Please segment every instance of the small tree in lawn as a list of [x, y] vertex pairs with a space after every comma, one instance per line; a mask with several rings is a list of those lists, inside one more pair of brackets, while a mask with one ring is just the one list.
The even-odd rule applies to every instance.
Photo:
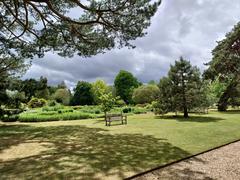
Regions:
[[100, 95], [107, 93], [108, 89], [108, 87], [105, 81], [104, 80], [100, 80], [100, 79], [98, 80], [92, 84], [92, 88], [91, 88], [94, 98], [94, 103], [96, 104], [100, 104], [100, 99], [98, 99], [102, 96]]
[[100, 101], [101, 108], [104, 113], [105, 117], [106, 120], [106, 118], [107, 112], [111, 110], [112, 109], [114, 105], [116, 100], [111, 93], [106, 93], [108, 94], [102, 94], [99, 99]]

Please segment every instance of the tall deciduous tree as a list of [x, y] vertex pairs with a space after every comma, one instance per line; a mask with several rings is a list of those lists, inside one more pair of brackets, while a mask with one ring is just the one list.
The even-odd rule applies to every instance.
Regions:
[[119, 96], [120, 96], [120, 98], [124, 100], [126, 104], [132, 103], [132, 98], [133, 90], [139, 86], [140, 84], [136, 78], [129, 72], [122, 70], [121, 70], [115, 78], [114, 85], [116, 89], [116, 95]]
[[213, 56], [212, 61], [208, 63], [209, 67], [205, 72], [205, 78], [208, 79], [218, 79], [222, 82], [227, 83], [226, 88], [219, 99], [218, 104], [218, 110], [221, 111], [226, 111], [228, 105], [229, 99], [234, 98], [233, 96], [235, 93], [236, 89], [240, 82], [240, 23], [238, 23], [233, 29], [230, 33], [226, 34], [226, 38], [219, 42], [218, 43], [218, 44], [212, 52]]
[[92, 85], [90, 83], [82, 81], [79, 81], [75, 89], [74, 90], [74, 94], [71, 100], [71, 104], [74, 105], [93, 105], [94, 101], [94, 97], [92, 91]]
[[86, 1], [76, 0], [5, 0], [0, 2], [0, 48], [9, 47], [14, 49], [22, 55], [31, 57], [33, 54], [43, 55], [46, 51], [53, 50], [64, 56], [72, 56], [75, 52], [82, 56], [88, 56], [103, 52], [117, 46], [130, 46], [129, 41], [145, 35], [144, 31], [150, 24], [150, 20], [157, 10], [158, 6], [160, 5], [160, 1], [152, 3], [151, 0], [90, 0]]

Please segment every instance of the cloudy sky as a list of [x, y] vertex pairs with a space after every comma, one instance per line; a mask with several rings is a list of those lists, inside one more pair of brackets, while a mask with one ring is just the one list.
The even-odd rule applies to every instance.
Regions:
[[69, 86], [73, 86], [77, 81], [81, 80], [93, 82], [97, 79], [104, 79], [107, 83], [112, 84], [117, 73], [122, 69], [132, 72], [139, 80], [145, 83], [151, 80], [159, 81], [160, 77], [166, 75], [170, 65], [181, 56], [191, 61], [195, 65], [199, 66], [203, 71], [205, 67], [204, 63], [208, 62], [211, 58], [211, 51], [216, 45], [216, 41], [222, 39], [226, 33], [230, 31], [237, 22], [240, 21], [240, 0], [164, 0], [156, 15], [153, 17], [151, 26], [147, 30], [148, 34], [144, 37], [136, 40], [132, 43], [138, 48], [132, 49], [123, 48], [119, 50], [117, 49], [89, 58], [73, 57], [75, 58], [62, 58], [55, 54], [49, 53], [42, 59], [35, 59], [32, 66], [23, 78], [38, 78], [43, 75], [48, 78], [50, 84], [57, 84], [64, 80]]

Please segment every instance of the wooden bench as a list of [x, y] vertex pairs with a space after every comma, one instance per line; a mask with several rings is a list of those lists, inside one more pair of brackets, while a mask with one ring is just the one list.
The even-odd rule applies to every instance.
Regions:
[[127, 115], [123, 115], [122, 113], [120, 114], [107, 114], [105, 118], [106, 126], [111, 126], [111, 122], [114, 121], [121, 121], [122, 124], [127, 124]]

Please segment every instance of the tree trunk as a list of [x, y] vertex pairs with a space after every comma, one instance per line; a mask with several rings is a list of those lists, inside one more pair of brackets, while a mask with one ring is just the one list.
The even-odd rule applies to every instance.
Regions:
[[105, 125], [107, 126], [108, 125], [107, 122], [107, 112], [104, 112], [105, 120]]
[[[217, 107], [218, 105], [218, 111], [223, 112], [227, 110], [227, 106], [228, 106], [227, 100], [230, 98], [226, 97], [226, 99], [224, 95], [224, 97], [222, 95], [220, 99], [222, 101], [219, 101]], [[222, 96], [224, 98], [224, 102], [222, 99]]]
[[184, 118], [188, 118], [189, 117], [187, 107], [185, 105], [184, 110]]

